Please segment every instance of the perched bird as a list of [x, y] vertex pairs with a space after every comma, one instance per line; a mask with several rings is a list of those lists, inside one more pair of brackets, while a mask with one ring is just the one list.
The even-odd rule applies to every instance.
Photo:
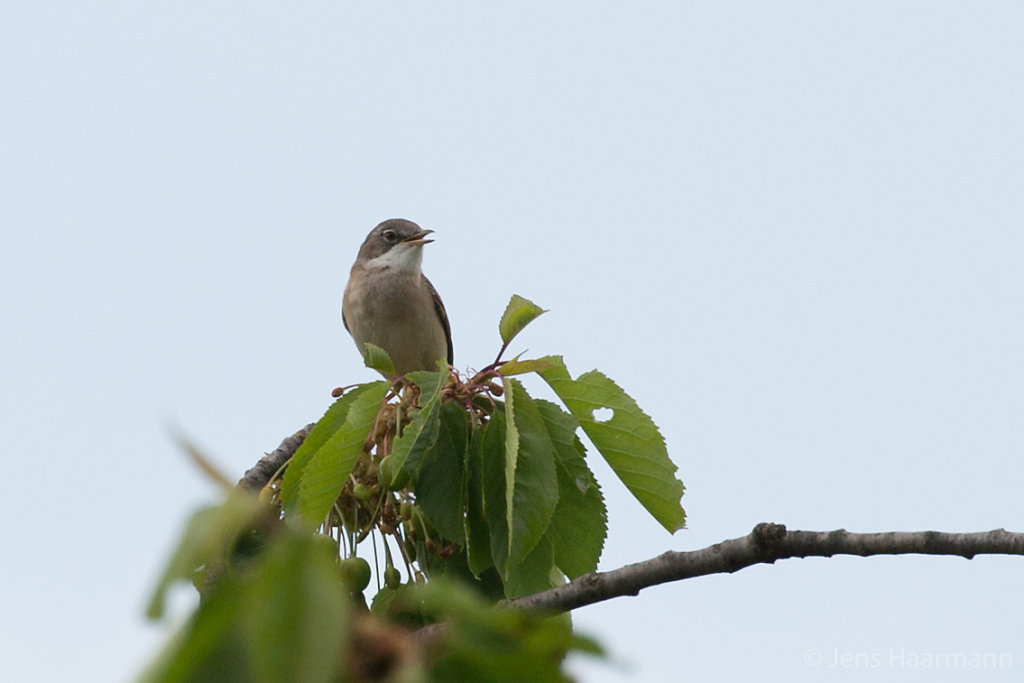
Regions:
[[353, 338], [361, 354], [367, 353], [364, 344], [369, 342], [385, 350], [393, 361], [397, 377], [414, 370], [436, 370], [438, 360], [446, 360], [450, 366], [453, 362], [453, 350], [449, 321], [440, 296], [421, 270], [423, 245], [434, 241], [425, 238], [433, 230], [423, 230], [415, 223], [402, 219], [389, 219], [379, 224], [368, 234], [359, 251], [344, 292], [342, 308], [343, 324]]

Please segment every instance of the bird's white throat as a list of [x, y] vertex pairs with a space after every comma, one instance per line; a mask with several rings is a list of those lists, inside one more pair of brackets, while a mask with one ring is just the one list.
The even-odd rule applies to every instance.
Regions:
[[413, 272], [420, 272], [422, 260], [422, 244], [411, 245], [399, 243], [385, 253], [366, 262], [366, 268], [373, 270], [393, 269], [398, 271]]

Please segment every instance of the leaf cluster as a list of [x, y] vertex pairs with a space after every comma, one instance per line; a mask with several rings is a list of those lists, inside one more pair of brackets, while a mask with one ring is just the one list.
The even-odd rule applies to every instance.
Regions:
[[250, 496], [234, 495], [225, 503], [196, 513], [150, 607], [151, 616], [161, 616], [165, 591], [174, 580], [194, 578], [194, 563], [211, 568], [228, 559], [221, 550], [233, 548], [242, 529], [262, 528], [265, 533], [260, 552], [247, 560], [245, 571], [232, 571], [204, 601], [140, 678], [145, 683], [182, 683], [198, 681], [274, 683], [285, 680], [318, 683], [383, 680], [422, 683], [433, 681], [568, 681], [559, 664], [570, 650], [599, 654], [594, 643], [573, 635], [566, 620], [497, 609], [458, 583], [437, 581], [425, 586], [407, 585], [395, 593], [391, 610], [446, 623], [443, 647], [430, 646], [413, 632], [354, 604], [333, 541], [288, 523], [265, 526], [274, 513], [273, 507]]
[[[561, 680], [556, 664], [570, 647], [588, 647], [572, 638], [567, 619], [537, 620], [505, 610], [482, 612], [476, 607], [539, 592], [596, 570], [607, 533], [607, 513], [602, 491], [589, 467], [581, 431], [638, 501], [671, 533], [685, 525], [681, 485], [656, 425], [618, 385], [596, 369], [573, 379], [560, 356], [502, 361], [502, 355], [519, 332], [545, 310], [515, 295], [498, 324], [503, 346], [494, 362], [468, 378], [439, 362], [438, 372], [417, 371], [393, 382], [375, 381], [342, 391], [285, 466], [255, 498], [235, 494], [225, 505], [198, 512], [160, 583], [149, 613], [159, 616], [166, 589], [176, 580], [189, 577], [203, 594], [203, 605], [157, 667], [163, 680], [202, 680], [200, 667], [236, 657], [245, 660], [243, 680], [283, 680], [282, 670], [309, 671], [295, 680], [331, 680], [328, 671], [354, 671], [361, 666], [349, 651], [363, 630], [421, 626], [439, 619], [470, 627], [450, 626], [448, 656], [424, 659], [413, 644], [389, 656], [389, 672], [407, 666], [417, 677], [434, 665], [464, 680], [510, 680]], [[525, 661], [555, 662], [555, 668], [520, 672], [512, 679], [487, 668], [500, 660], [495, 651], [515, 652]], [[561, 403], [533, 397], [519, 377], [533, 373], [546, 383]], [[377, 583], [370, 611], [363, 593], [372, 582], [370, 564], [358, 555], [366, 540], [372, 540]], [[367, 345], [366, 362], [386, 376], [393, 367], [384, 350]], [[288, 629], [288, 653], [271, 652], [284, 624]], [[468, 586], [485, 601], [462, 592]]]
[[[493, 598], [512, 598], [538, 592], [596, 569], [607, 533], [607, 514], [602, 492], [588, 464], [581, 429], [631, 492], [668, 531], [683, 527], [685, 517], [679, 501], [683, 491], [656, 425], [620, 387], [596, 369], [573, 380], [560, 356], [502, 361], [500, 356], [519, 332], [545, 310], [521, 297], [513, 296], [499, 324], [503, 349], [494, 363], [466, 379], [442, 363], [437, 372], [415, 371], [394, 385], [381, 381], [361, 385], [337, 399], [290, 461], [281, 481], [271, 484], [271, 495], [282, 503], [284, 515], [336, 536], [351, 556], [357, 544], [376, 531], [385, 540], [387, 573], [394, 565], [392, 546], [410, 578], [452, 576], [469, 579]], [[533, 397], [518, 377], [533, 372], [549, 385], [563, 405]], [[383, 350], [368, 344], [366, 362], [386, 373], [390, 361]], [[612, 411], [608, 420], [594, 417], [597, 409]]]

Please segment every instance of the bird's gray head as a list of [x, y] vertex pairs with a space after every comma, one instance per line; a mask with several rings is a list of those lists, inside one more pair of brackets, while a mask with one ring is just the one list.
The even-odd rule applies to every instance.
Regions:
[[379, 224], [368, 234], [359, 251], [357, 260], [369, 268], [386, 268], [391, 267], [404, 270], [418, 270], [422, 260], [422, 246], [433, 241], [425, 238], [432, 230], [421, 229], [416, 223], [403, 219], [389, 219]]

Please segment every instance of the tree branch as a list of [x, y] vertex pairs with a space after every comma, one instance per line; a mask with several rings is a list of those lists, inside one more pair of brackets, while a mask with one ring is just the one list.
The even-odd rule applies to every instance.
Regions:
[[272, 452], [267, 454], [245, 473], [238, 483], [237, 488], [249, 492], [257, 492], [265, 486], [279, 469], [289, 460], [311, 431], [315, 423], [310, 423], [291, 436], [284, 439], [278, 447]]
[[[917, 554], [958, 556], [970, 559], [981, 554], [1024, 555], [1024, 533], [1009, 532], [1004, 529], [970, 533], [949, 533], [933, 531], [911, 532], [850, 533], [843, 529], [825, 532], [811, 531], [789, 531], [783, 524], [759, 523], [749, 535], [724, 541], [700, 550], [685, 552], [670, 551], [651, 559], [606, 572], [590, 573], [553, 589], [502, 603], [505, 607], [562, 612], [623, 596], [635, 596], [645, 588], [665, 583], [719, 573], [732, 573], [757, 564], [771, 564], [780, 559], [850, 555], [857, 556]], [[312, 422], [285, 439], [274, 451], [265, 455], [238, 481], [238, 488], [252, 492], [262, 489], [295, 452], [314, 427]], [[418, 639], [431, 640], [443, 631], [444, 624], [427, 625], [415, 633]]]
[[985, 532], [956, 534], [932, 531], [916, 532], [852, 533], [842, 529], [826, 532], [804, 531], [788, 531], [784, 525], [764, 523], [757, 525], [750, 535], [725, 541], [703, 549], [689, 552], [667, 552], [655, 558], [610, 571], [584, 575], [564, 585], [533, 595], [509, 601], [506, 606], [562, 612], [621, 596], [635, 596], [643, 589], [659, 584], [718, 573], [732, 573], [757, 564], [770, 564], [781, 559], [851, 555], [859, 556], [915, 554], [959, 556], [968, 559], [980, 554], [1003, 554], [1024, 555], [1024, 533], [1012, 533], [1002, 529]]

